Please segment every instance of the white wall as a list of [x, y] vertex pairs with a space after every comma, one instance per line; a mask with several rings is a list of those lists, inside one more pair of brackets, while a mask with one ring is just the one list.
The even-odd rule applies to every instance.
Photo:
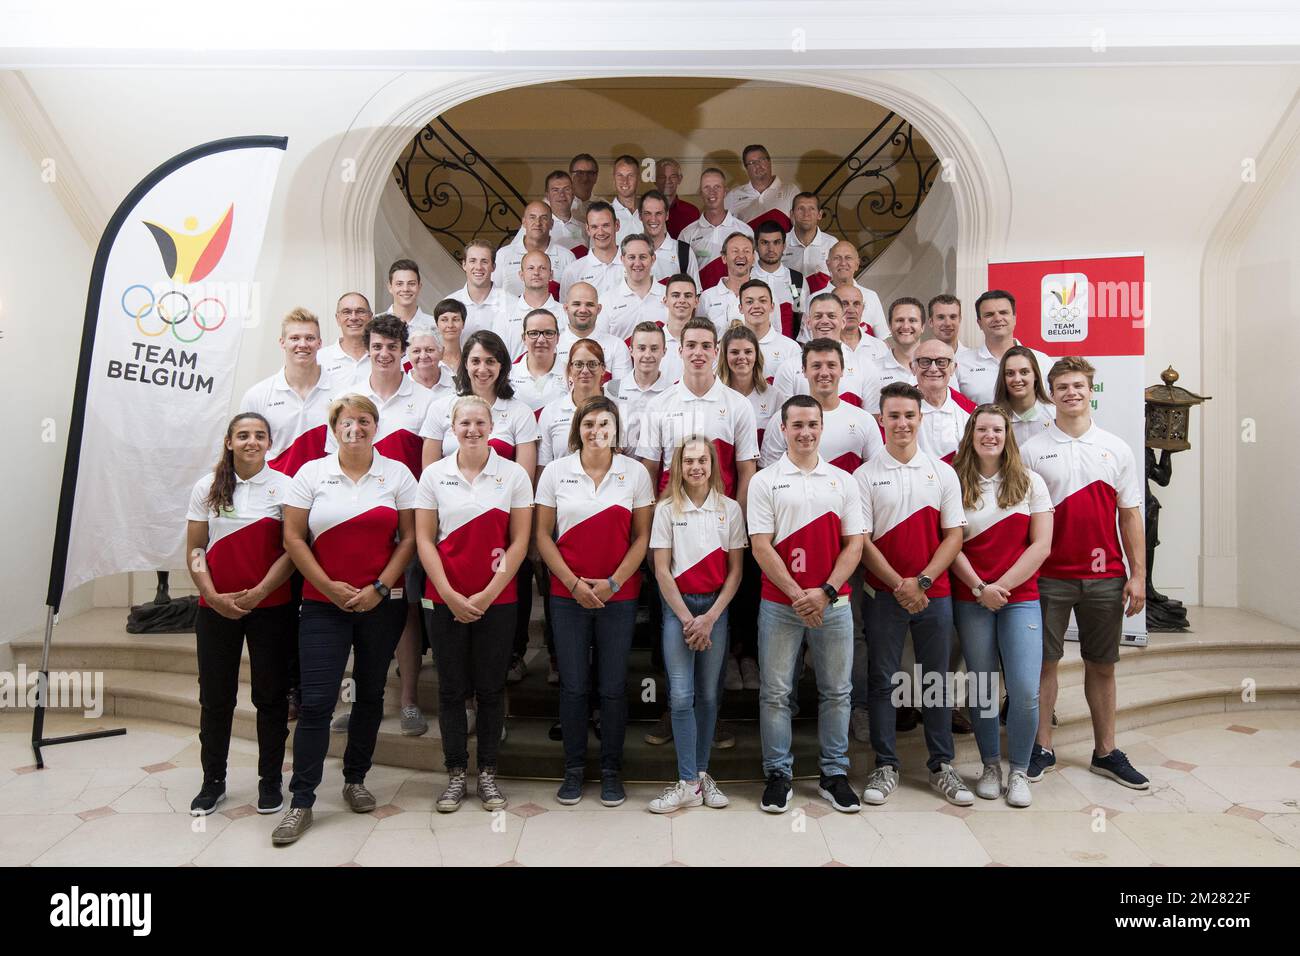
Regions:
[[950, 184], [937, 176], [934, 183], [912, 219], [865, 272], [862, 282], [879, 296], [886, 310], [893, 300], [903, 296], [912, 296], [924, 301], [941, 292], [956, 293], [957, 212]]
[[1291, 399], [1296, 393], [1295, 355], [1300, 354], [1300, 209], [1300, 163], [1293, 163], [1288, 175], [1272, 194], [1243, 242], [1238, 265], [1236, 322], [1250, 333], [1241, 337], [1238, 348], [1237, 415], [1254, 421], [1254, 441], [1241, 443], [1237, 470], [1239, 538], [1241, 542], [1239, 604], [1294, 627], [1300, 619], [1300, 591], [1295, 584], [1295, 564], [1300, 536], [1300, 510], [1294, 500], [1300, 468], [1300, 428]]
[[[1140, 250], [1145, 253], [1155, 309], [1148, 339], [1147, 381], [1172, 362], [1196, 391], [1201, 367], [1199, 278], [1205, 241], [1239, 179], [1241, 160], [1264, 144], [1300, 80], [1295, 66], [1048, 68], [982, 68], [882, 73], [893, 85], [925, 88], [930, 110], [985, 124], [997, 142], [987, 149], [989, 167], [1005, 167], [1010, 179], [1009, 229], [990, 238], [992, 257], [1032, 257]], [[348, 189], [348, 160], [339, 143], [359, 140], [358, 115], [394, 115], [411, 98], [390, 92], [402, 83], [433, 91], [472, 81], [490, 89], [494, 75], [303, 70], [126, 70], [69, 68], [27, 74], [36, 95], [83, 166], [87, 182], [108, 210], [155, 164], [186, 147], [220, 136], [251, 133], [286, 133], [290, 140], [271, 214], [259, 276], [263, 322], [246, 334], [236, 392], [279, 366], [274, 319], [300, 303], [328, 315], [346, 277], [330, 273], [329, 255], [343, 248], [344, 237], [324, 234], [322, 197]], [[81, 313], [89, 254], [55, 210], [29, 194], [16, 200], [21, 213], [3, 240], [5, 273], [24, 286], [0, 293], [7, 302], [47, 303], [51, 286], [69, 289], [70, 313]], [[1160, 587], [1194, 604], [1198, 596], [1201, 435], [1193, 427], [1194, 450], [1180, 457], [1175, 484], [1162, 495], [1167, 520], [1160, 562]], [[3, 582], [5, 607], [40, 607], [21, 575]], [[20, 567], [28, 558], [25, 537], [6, 536], [3, 566]], [[6, 162], [25, 163], [8, 127], [0, 130]], [[67, 387], [68, 374], [23, 378], [34, 386], [53, 381], [52, 397]], [[56, 483], [46, 474], [36, 498], [54, 503]], [[5, 342], [4, 367], [15, 366], [15, 351]], [[61, 422], [67, 411], [51, 401], [52, 412]], [[6, 305], [6, 329], [16, 321]]]

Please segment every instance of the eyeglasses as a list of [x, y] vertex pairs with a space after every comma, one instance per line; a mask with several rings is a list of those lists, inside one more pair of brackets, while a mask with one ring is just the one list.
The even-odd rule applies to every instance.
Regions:
[[570, 363], [570, 367], [576, 371], [596, 371], [603, 367], [603, 362], [596, 360], [590, 360], [588, 361], [574, 361]]
[[597, 170], [574, 169], [570, 174], [572, 178], [581, 177], [587, 178], [588, 177], [597, 177]]
[[338, 310], [338, 315], [346, 318], [355, 316], [360, 317], [368, 316], [373, 314], [371, 310], [366, 308], [358, 308], [356, 309], [342, 309]]
[[531, 340], [536, 340], [540, 338], [552, 339], [558, 337], [558, 331], [554, 330], [529, 330], [524, 333], [527, 338]]
[[940, 371], [946, 370], [952, 362], [951, 358], [943, 357], [932, 358], [930, 357], [916, 357], [914, 360], [918, 366], [923, 369], [930, 368], [932, 365]]

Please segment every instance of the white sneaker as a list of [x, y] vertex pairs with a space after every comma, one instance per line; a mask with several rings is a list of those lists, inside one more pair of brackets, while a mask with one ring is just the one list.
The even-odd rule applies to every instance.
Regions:
[[700, 774], [700, 789], [705, 805], [711, 808], [724, 808], [729, 804], [729, 800], [713, 779], [706, 771]]
[[985, 800], [994, 800], [1002, 795], [1002, 781], [1000, 764], [984, 765], [982, 774], [974, 789], [975, 795]]
[[853, 738], [860, 743], [870, 743], [870, 728], [868, 711], [859, 708], [851, 709], [850, 720], [850, 728]]
[[740, 667], [741, 675], [744, 689], [749, 690], [761, 690], [761, 684], [760, 675], [756, 660], [752, 658], [745, 658], [741, 660]]
[[661, 796], [651, 801], [648, 806], [649, 811], [653, 813], [670, 813], [678, 809], [702, 805], [704, 800], [699, 783], [679, 780], [672, 786], [666, 788]]
[[862, 798], [865, 803], [873, 805], [881, 805], [885, 803], [888, 797], [898, 787], [899, 777], [897, 769], [891, 766], [881, 766], [874, 769], [868, 779]]
[[1011, 770], [1006, 793], [1006, 801], [1009, 806], [1021, 808], [1030, 806], [1032, 801], [1029, 782], [1026, 771]]
[[944, 796], [949, 803], [958, 806], [971, 806], [974, 801], [974, 796], [966, 786], [959, 773], [949, 763], [941, 764], [940, 771], [930, 773], [930, 784], [932, 788]]
[[743, 689], [743, 683], [739, 664], [736, 658], [732, 655], [728, 655], [726, 663], [724, 682], [724, 690], [729, 691], [738, 691]]
[[350, 714], [350, 710], [334, 717], [330, 725], [330, 731], [333, 733], [345, 733], [349, 730]]
[[467, 736], [475, 735], [476, 731], [476, 712], [474, 709], [467, 707], [466, 710], [467, 732]]

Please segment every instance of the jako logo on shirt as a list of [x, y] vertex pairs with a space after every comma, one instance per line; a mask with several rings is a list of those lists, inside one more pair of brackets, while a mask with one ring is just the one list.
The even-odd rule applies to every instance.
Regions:
[[56, 893], [51, 898], [50, 925], [54, 927], [130, 927], [136, 937], [151, 935], [151, 893], [81, 893], [78, 886], [73, 885], [68, 893]]

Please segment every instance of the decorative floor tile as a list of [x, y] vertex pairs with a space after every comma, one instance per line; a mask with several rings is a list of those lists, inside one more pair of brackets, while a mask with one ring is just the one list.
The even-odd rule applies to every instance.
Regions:
[[1257, 728], [1241, 725], [1234, 724], [1225, 728], [1229, 731], [1242, 734], [1251, 735], [1258, 732]]
[[1162, 765], [1167, 768], [1184, 772], [1189, 772], [1196, 769], [1197, 764], [1188, 763], [1172, 759], [1165, 761]]
[[527, 819], [547, 812], [547, 808], [541, 806], [533, 802], [529, 802], [513, 807], [509, 807], [509, 812], [521, 818]]
[[386, 804], [375, 809], [370, 815], [377, 820], [382, 820], [404, 812], [404, 808], [391, 804]]
[[170, 762], [162, 762], [143, 766], [141, 769], [150, 774], [159, 773], [169, 770], [175, 769], [176, 765]]
[[108, 816], [113, 815], [117, 812], [111, 807], [107, 806], [102, 806], [97, 808], [81, 812], [76, 815], [84, 821], [88, 821]]
[[220, 812], [224, 816], [231, 820], [235, 820], [256, 814], [256, 809], [250, 804], [243, 804]]
[[1261, 811], [1238, 805], [1234, 805], [1224, 813], [1258, 821], [1267, 815]]

